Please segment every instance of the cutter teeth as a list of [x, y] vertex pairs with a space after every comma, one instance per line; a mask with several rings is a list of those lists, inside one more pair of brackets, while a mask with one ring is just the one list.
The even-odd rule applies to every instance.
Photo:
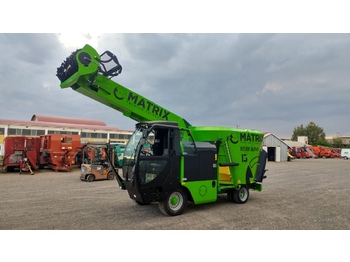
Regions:
[[81, 49], [78, 49], [78, 50], [74, 52], [68, 57], [66, 59], [61, 65], [58, 69], [57, 67], [57, 73], [56, 75], [59, 79], [62, 82], [66, 81], [66, 80], [78, 71], [78, 64], [76, 60], [76, 53]]

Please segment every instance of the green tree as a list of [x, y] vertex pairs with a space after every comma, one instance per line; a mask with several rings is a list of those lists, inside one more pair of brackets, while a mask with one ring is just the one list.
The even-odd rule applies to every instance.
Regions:
[[333, 137], [332, 141], [333, 143], [333, 147], [337, 148], [341, 148], [343, 145], [343, 139], [340, 137]]
[[304, 127], [302, 124], [299, 126], [295, 127], [293, 131], [292, 138], [293, 141], [297, 141], [297, 137], [300, 136], [307, 136], [308, 138], [308, 144], [313, 145], [327, 145], [327, 142], [325, 138], [325, 133], [323, 129], [315, 124], [314, 122], [310, 122], [309, 124]]
[[301, 125], [294, 128], [292, 136], [292, 141], [297, 141], [298, 136], [307, 136], [306, 131], [306, 130], [303, 125], [302, 123]]

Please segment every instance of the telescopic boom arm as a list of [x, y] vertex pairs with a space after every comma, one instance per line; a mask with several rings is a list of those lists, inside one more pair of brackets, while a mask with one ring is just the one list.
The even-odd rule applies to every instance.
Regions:
[[187, 128], [191, 125], [184, 119], [140, 95], [111, 80], [111, 78], [118, 75], [122, 72], [122, 68], [116, 56], [107, 50], [103, 54], [99, 55], [95, 49], [89, 45], [85, 45], [82, 49], [78, 49], [67, 58], [57, 70], [57, 76], [61, 82], [61, 88], [65, 88], [70, 87], [74, 90], [114, 109], [119, 111], [124, 115], [138, 122], [161, 120], [168, 121], [173, 121], [178, 123], [180, 127]]

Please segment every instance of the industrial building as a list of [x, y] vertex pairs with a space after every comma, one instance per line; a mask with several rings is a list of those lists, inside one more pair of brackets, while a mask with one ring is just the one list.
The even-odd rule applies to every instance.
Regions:
[[3, 141], [6, 136], [38, 136], [50, 134], [65, 134], [80, 135], [82, 143], [96, 141], [100, 142], [127, 143], [134, 130], [121, 130], [116, 127], [108, 127], [103, 121], [99, 120], [64, 117], [57, 116], [37, 115], [38, 114], [32, 116], [31, 120], [27, 121], [18, 120], [0, 119], [0, 155], [3, 155]]
[[[36, 114], [28, 121], [16, 120], [0, 119], [0, 155], [3, 155], [3, 141], [6, 136], [38, 136], [50, 134], [63, 134], [80, 135], [81, 139], [81, 143], [90, 142], [99, 142], [126, 143], [132, 134], [134, 130], [121, 130], [116, 127], [110, 127], [100, 120], [75, 118], [67, 117], [40, 115]], [[263, 148], [268, 154], [268, 161], [273, 161], [278, 162], [283, 161], [287, 161], [287, 157], [288, 145], [272, 133], [265, 133], [263, 141]]]
[[334, 136], [326, 136], [326, 138], [325, 138], [328, 143], [332, 145], [333, 143], [333, 139], [336, 138], [340, 138], [342, 140], [342, 144], [341, 147], [346, 148], [350, 147], [350, 136], [348, 135], [340, 135], [338, 134]]
[[267, 160], [270, 161], [278, 162], [283, 161], [287, 161], [287, 154], [289, 147], [285, 142], [272, 133], [266, 133], [265, 135], [264, 133], [263, 144], [263, 148], [267, 153]]

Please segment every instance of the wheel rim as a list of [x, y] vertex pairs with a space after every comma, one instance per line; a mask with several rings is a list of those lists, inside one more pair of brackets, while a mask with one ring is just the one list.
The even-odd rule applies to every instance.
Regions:
[[169, 206], [171, 210], [175, 211], [179, 210], [182, 206], [184, 201], [183, 198], [183, 197], [180, 193], [176, 192], [175, 192], [171, 194], [169, 198]]
[[247, 200], [248, 195], [247, 190], [247, 189], [243, 187], [239, 190], [239, 194], [238, 195], [240, 200], [243, 201], [243, 202]]

